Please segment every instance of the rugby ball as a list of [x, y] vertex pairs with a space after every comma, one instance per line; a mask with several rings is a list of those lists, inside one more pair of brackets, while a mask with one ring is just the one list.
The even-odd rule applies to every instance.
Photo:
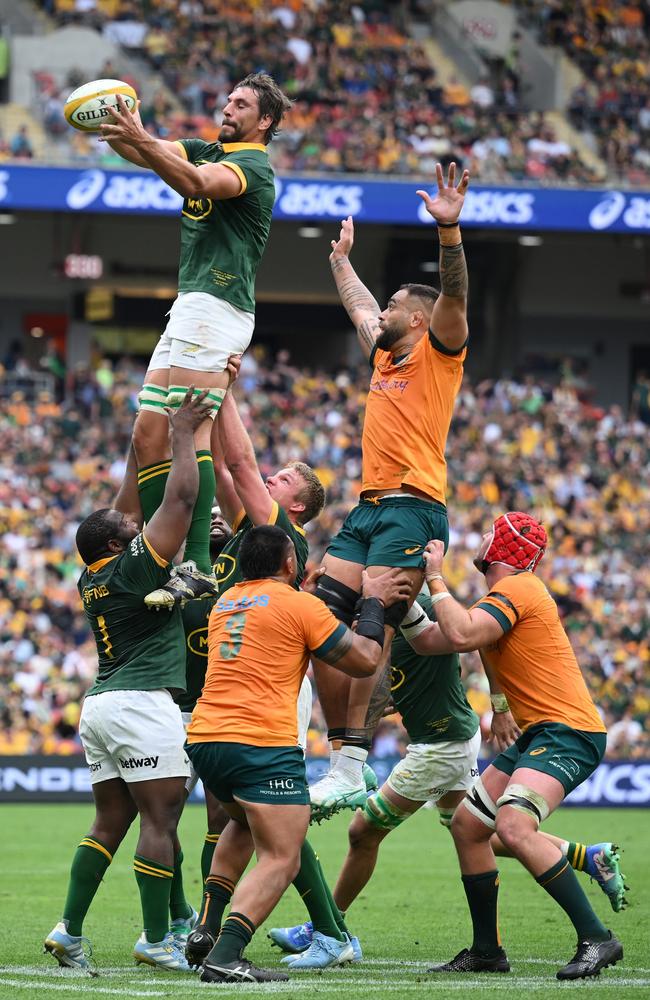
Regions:
[[117, 105], [116, 95], [120, 93], [132, 114], [137, 108], [137, 96], [133, 87], [124, 81], [109, 79], [100, 79], [84, 84], [73, 91], [68, 98], [63, 109], [64, 116], [69, 124], [79, 130], [90, 132], [98, 131], [100, 124], [109, 124], [115, 120], [110, 110]]

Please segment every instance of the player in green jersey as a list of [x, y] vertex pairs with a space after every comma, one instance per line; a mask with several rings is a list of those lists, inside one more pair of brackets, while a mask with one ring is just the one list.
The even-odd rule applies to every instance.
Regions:
[[85, 567], [78, 584], [84, 610], [97, 642], [98, 675], [83, 704], [79, 730], [90, 772], [96, 815], [89, 834], [81, 841], [74, 857], [62, 919], [45, 939], [45, 948], [64, 966], [93, 971], [84, 949], [83, 921], [106, 870], [135, 817], [140, 815], [140, 832], [133, 864], [141, 898], [144, 930], [133, 951], [137, 961], [177, 971], [188, 971], [188, 966], [169, 929], [170, 894], [174, 873], [176, 830], [184, 800], [184, 785], [189, 771], [180, 712], [171, 695], [185, 689], [185, 644], [180, 608], [165, 616], [148, 614], [143, 601], [147, 592], [167, 577], [170, 562], [184, 541], [198, 489], [198, 472], [192, 436], [209, 411], [203, 392], [195, 397], [189, 390], [181, 407], [170, 416], [173, 458], [162, 503], [143, 531], [132, 512], [132, 500], [121, 490], [115, 508], [95, 511], [78, 527], [77, 546]]
[[[227, 362], [230, 354], [242, 354], [251, 340], [254, 324], [254, 287], [256, 272], [268, 240], [276, 185], [266, 149], [291, 103], [269, 75], [258, 73], [247, 76], [234, 87], [225, 105], [218, 143], [208, 143], [196, 138], [173, 142], [157, 139], [144, 130], [139, 113], [131, 114], [118, 96], [120, 110], [115, 123], [101, 128], [102, 138], [128, 161], [151, 169], [183, 197], [178, 295], [170, 311], [169, 321], [151, 359], [140, 396], [140, 410], [134, 428], [134, 444], [140, 471], [141, 496], [145, 522], [158, 507], [168, 472], [168, 445], [164, 406], [178, 407], [188, 385], [207, 387], [215, 416], [228, 386]], [[209, 458], [210, 425], [198, 429], [195, 440], [200, 466], [200, 490], [186, 547], [185, 562], [175, 573], [187, 585], [175, 600], [216, 592], [209, 559], [209, 518], [215, 490], [214, 476]], [[168, 606], [169, 591], [161, 606]]]

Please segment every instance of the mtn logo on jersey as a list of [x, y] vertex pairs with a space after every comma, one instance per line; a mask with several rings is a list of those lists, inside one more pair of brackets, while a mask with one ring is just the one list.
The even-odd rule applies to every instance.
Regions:
[[131, 757], [126, 759], [118, 758], [120, 766], [125, 769], [132, 769], [146, 767], [156, 768], [159, 760], [159, 755], [150, 757], [138, 758]]
[[207, 657], [208, 653], [208, 625], [193, 630], [187, 637], [187, 645], [190, 651], [197, 655]]
[[221, 553], [213, 565], [213, 571], [217, 579], [219, 587], [230, 578], [234, 572], [236, 564], [235, 558], [231, 555], [227, 553]]
[[182, 213], [185, 216], [196, 221], [206, 218], [211, 213], [213, 206], [212, 200], [208, 198], [187, 198], [184, 203]]
[[416, 553], [422, 549], [422, 545], [418, 545], [416, 546], [404, 549], [404, 554], [409, 555], [415, 554]]

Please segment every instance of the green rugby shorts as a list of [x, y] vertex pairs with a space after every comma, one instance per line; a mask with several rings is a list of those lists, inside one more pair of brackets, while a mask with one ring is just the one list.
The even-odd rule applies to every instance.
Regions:
[[578, 731], [560, 723], [542, 722], [530, 727], [506, 750], [497, 756], [492, 763], [494, 767], [508, 775], [512, 775], [518, 768], [530, 768], [550, 775], [560, 781], [567, 795], [591, 775], [602, 759], [606, 746], [606, 733]]
[[229, 742], [204, 742], [191, 744], [186, 743], [185, 748], [195, 769], [205, 786], [222, 802], [231, 802], [235, 800], [276, 805], [310, 804], [303, 751], [298, 746], [280, 747], [265, 747]]
[[430, 501], [408, 496], [391, 496], [373, 500], [363, 499], [348, 515], [327, 549], [329, 555], [366, 566], [378, 566], [416, 568], [423, 568], [423, 551], [428, 541], [438, 539], [443, 541], [446, 549], [448, 545], [449, 531], [446, 507], [436, 501]]

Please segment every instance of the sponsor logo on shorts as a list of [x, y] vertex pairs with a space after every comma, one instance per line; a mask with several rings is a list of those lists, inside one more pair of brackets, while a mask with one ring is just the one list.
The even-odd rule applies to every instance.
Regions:
[[546, 752], [547, 748], [546, 747], [542, 747], [534, 750], [530, 752], [529, 756], [537, 756], [542, 754]]
[[147, 767], [156, 768], [159, 760], [159, 755], [136, 758], [132, 757], [126, 759], [118, 758], [120, 766], [125, 769], [133, 769]]
[[422, 549], [422, 545], [418, 545], [413, 547], [407, 548], [404, 549], [404, 554], [409, 555], [415, 554], [416, 553]]
[[472, 767], [470, 770], [470, 778], [474, 778], [479, 776], [479, 771], [478, 767]]
[[89, 764], [89, 769], [90, 773], [94, 773], [100, 770], [101, 770], [101, 762], [96, 762], [98, 763], [93, 763]]
[[278, 778], [271, 779], [266, 783], [268, 787], [261, 786], [259, 790], [261, 794], [272, 797], [277, 797], [288, 796], [293, 797], [296, 793], [301, 791], [301, 785], [296, 785], [294, 778]]

